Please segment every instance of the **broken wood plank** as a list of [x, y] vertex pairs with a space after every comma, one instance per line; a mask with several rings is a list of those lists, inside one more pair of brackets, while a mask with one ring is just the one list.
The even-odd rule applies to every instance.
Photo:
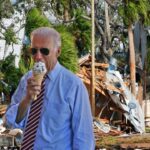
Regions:
[[[98, 92], [105, 96], [106, 96], [105, 91], [104, 90], [97, 87], [97, 86], [95, 87], [96, 91], [97, 92]], [[86, 84], [89, 86], [90, 86], [90, 81], [91, 80], [82, 78], [81, 80]]]
[[87, 61], [89, 60], [90, 54], [88, 54], [83, 57], [81, 57], [78, 61], [79, 65], [81, 65]]
[[99, 67], [107, 69], [109, 66], [109, 64], [103, 63], [95, 63], [95, 67]]

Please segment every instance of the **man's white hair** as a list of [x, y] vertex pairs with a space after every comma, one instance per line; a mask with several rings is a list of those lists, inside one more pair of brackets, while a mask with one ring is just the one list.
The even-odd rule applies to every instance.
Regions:
[[55, 29], [48, 27], [40, 27], [38, 28], [33, 31], [32, 30], [31, 37], [31, 43], [34, 36], [38, 36], [47, 37], [51, 40], [52, 39], [53, 40], [53, 44], [54, 48], [58, 49], [59, 48], [61, 47], [61, 39], [60, 35]]

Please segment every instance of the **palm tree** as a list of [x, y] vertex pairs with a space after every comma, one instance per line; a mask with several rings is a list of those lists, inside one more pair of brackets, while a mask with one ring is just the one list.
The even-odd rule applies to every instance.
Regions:
[[[75, 39], [74, 39], [72, 34], [69, 33], [64, 25], [60, 25], [58, 26], [54, 26], [54, 28], [60, 32], [62, 40], [62, 52], [59, 59], [60, 63], [64, 65], [67, 68], [73, 72], [76, 72], [78, 68], [77, 54], [77, 50], [75, 46]], [[43, 15], [41, 14], [43, 13], [36, 8], [32, 8], [27, 14], [26, 24], [25, 26], [26, 34], [29, 38], [31, 32], [35, 29], [39, 27], [46, 26], [47, 28], [47, 26], [51, 27], [52, 26], [47, 18]], [[28, 50], [28, 46], [24, 46], [23, 48], [21, 57], [20, 62], [20, 68], [24, 73], [30, 69], [32, 68], [33, 62], [33, 61], [30, 55], [29, 54]]]
[[148, 21], [149, 19], [148, 15], [150, 6], [150, 4], [149, 0], [142, 0], [138, 1], [128, 0], [123, 0], [122, 3], [119, 8], [119, 12], [120, 14], [123, 18], [124, 22], [128, 27], [129, 46], [130, 58], [130, 72], [131, 86], [131, 90], [134, 95], [136, 95], [136, 91], [135, 84], [136, 80], [135, 73], [135, 51], [134, 47], [133, 30], [133, 24], [137, 21], [142, 21], [143, 23]]

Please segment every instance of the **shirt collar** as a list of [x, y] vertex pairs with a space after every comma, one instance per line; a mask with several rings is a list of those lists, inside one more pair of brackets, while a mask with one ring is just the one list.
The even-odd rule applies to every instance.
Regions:
[[49, 77], [51, 81], [52, 79], [52, 81], [56, 79], [61, 69], [61, 66], [59, 62], [57, 61], [56, 65], [54, 67], [51, 71], [49, 71], [47, 75], [48, 77], [48, 79]]

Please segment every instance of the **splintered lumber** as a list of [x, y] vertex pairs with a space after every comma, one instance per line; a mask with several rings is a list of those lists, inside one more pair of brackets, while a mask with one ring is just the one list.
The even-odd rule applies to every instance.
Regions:
[[101, 81], [106, 81], [106, 72], [102, 70], [97, 69], [95, 70], [96, 72], [96, 79], [99, 79]]
[[[114, 91], [118, 93], [119, 93], [123, 92], [118, 88], [117, 89], [114, 85], [106, 83], [105, 80], [106, 82], [106, 71], [97, 68], [96, 70], [95, 68], [95, 86], [96, 92], [100, 93], [105, 96], [106, 96], [106, 90], [109, 90]], [[90, 87], [91, 83], [91, 68], [88, 68], [84, 66], [83, 66], [79, 68], [81, 69], [80, 70], [77, 74], [88, 87]]]
[[[96, 92], [100, 93], [105, 96], [106, 96], [106, 95], [105, 91], [97, 86], [95, 88]], [[81, 78], [81, 79], [84, 83], [86, 85], [90, 86], [90, 80], [88, 79]]]
[[109, 64], [103, 63], [95, 63], [95, 67], [99, 67], [105, 69], [107, 69], [109, 66]]
[[109, 84], [107, 84], [106, 87], [107, 90], [110, 90], [118, 93], [122, 93], [122, 91], [114, 86]]
[[78, 61], [79, 65], [81, 65], [87, 61], [89, 61], [90, 54], [89, 54], [85, 55], [85, 56], [80, 58]]

